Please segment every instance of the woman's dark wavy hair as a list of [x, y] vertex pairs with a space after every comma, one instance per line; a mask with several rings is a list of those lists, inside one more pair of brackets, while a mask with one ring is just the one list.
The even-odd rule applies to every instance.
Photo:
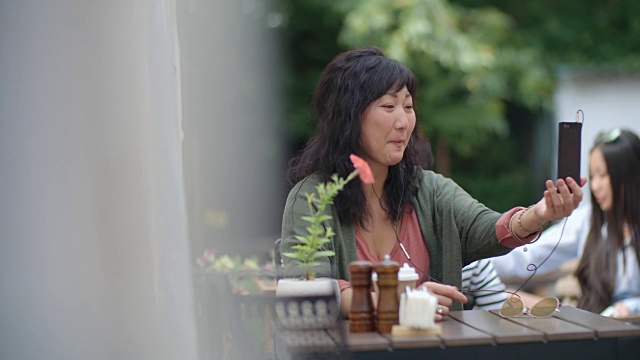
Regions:
[[[313, 99], [316, 125], [315, 132], [297, 157], [293, 159], [289, 172], [289, 181], [294, 184], [315, 173], [321, 174], [326, 182], [334, 172], [345, 178], [353, 169], [348, 155], [353, 154], [363, 157], [363, 148], [361, 140], [361, 119], [368, 106], [389, 91], [400, 91], [405, 85], [415, 101], [417, 81], [414, 74], [407, 68], [396, 61], [386, 57], [379, 48], [370, 47], [345, 52], [334, 58], [324, 70], [317, 86]], [[422, 174], [420, 168], [429, 169], [433, 163], [430, 144], [421, 133], [417, 122], [401, 162], [391, 167], [384, 188], [383, 200], [387, 208], [389, 217], [396, 220], [400, 219], [404, 206], [416, 195]], [[335, 199], [335, 203], [340, 220], [364, 227], [368, 216], [367, 208], [361, 181], [357, 179], [349, 183]]]
[[[592, 192], [591, 197], [592, 208], [591, 225], [583, 253], [576, 272], [582, 291], [578, 306], [583, 309], [597, 313], [601, 312], [612, 303], [612, 297], [616, 280], [617, 254], [619, 250], [624, 248], [623, 224], [626, 223], [632, 231], [632, 245], [635, 249], [636, 257], [640, 264], [640, 206], [640, 138], [629, 130], [616, 130], [620, 132], [616, 138], [606, 137], [597, 139], [591, 151], [597, 148], [603, 153], [609, 175], [613, 198], [612, 207], [609, 211], [602, 211]], [[606, 223], [607, 239], [602, 239], [602, 228]]]

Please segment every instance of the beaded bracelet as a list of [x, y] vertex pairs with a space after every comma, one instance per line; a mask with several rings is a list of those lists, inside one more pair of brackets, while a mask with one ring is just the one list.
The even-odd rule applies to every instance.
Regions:
[[517, 213], [522, 213], [526, 211], [527, 209], [523, 210], [525, 211], [521, 210], [513, 214], [509, 221], [508, 228], [509, 231], [512, 237], [521, 244], [524, 245], [523, 249], [524, 253], [528, 251], [526, 245], [534, 243], [540, 238], [543, 230], [544, 225], [540, 227], [537, 231], [537, 235], [534, 239], [527, 243], [523, 241], [523, 240], [519, 238], [513, 229], [513, 218], [519, 214]]
[[532, 230], [531, 230], [524, 228], [521, 222], [521, 219], [524, 214], [525, 213], [535, 205], [532, 205], [528, 207], [523, 211], [519, 212], [519, 216], [517, 217], [517, 221], [519, 226], [521, 230], [529, 234], [541, 231], [548, 223], [548, 221], [545, 221], [538, 229]]
[[508, 225], [508, 229], [512, 237], [520, 243], [524, 245], [528, 244], [526, 243], [521, 239], [519, 238], [513, 229], [513, 223], [514, 217], [515, 217], [520, 213], [524, 211], [522, 210], [520, 210], [515, 213], [512, 216], [509, 221]]

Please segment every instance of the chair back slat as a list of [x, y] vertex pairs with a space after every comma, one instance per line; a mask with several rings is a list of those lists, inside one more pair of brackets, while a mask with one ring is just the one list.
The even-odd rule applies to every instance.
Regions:
[[283, 274], [283, 266], [281, 254], [280, 252], [281, 238], [279, 238], [275, 240], [274, 245], [274, 263], [276, 276], [276, 280], [278, 280], [282, 278]]

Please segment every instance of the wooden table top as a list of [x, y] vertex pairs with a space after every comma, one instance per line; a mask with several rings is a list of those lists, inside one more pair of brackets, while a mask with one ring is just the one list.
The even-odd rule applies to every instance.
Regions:
[[411, 336], [394, 336], [376, 333], [350, 333], [345, 319], [335, 329], [307, 331], [279, 329], [276, 333], [276, 355], [278, 359], [317, 358], [321, 354], [349, 354], [348, 358], [385, 358], [393, 352], [393, 358], [414, 358], [429, 351], [441, 358], [472, 355], [476, 358], [506, 356], [511, 352], [520, 360], [528, 358], [541, 359], [547, 354], [553, 358], [610, 359], [636, 359], [640, 350], [640, 327], [571, 307], [561, 307], [560, 311], [551, 318], [542, 319], [525, 316], [507, 319], [501, 317], [494, 311], [473, 310], [469, 311], [454, 311], [440, 323], [441, 331], [439, 335]]

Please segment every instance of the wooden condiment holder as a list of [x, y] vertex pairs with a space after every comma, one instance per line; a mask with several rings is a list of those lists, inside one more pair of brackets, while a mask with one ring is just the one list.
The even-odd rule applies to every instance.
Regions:
[[374, 307], [370, 291], [372, 283], [371, 277], [373, 266], [371, 262], [367, 261], [355, 261], [349, 264], [350, 279], [353, 293], [349, 317], [349, 328], [351, 333], [371, 332], [375, 332], [374, 315]]
[[399, 265], [397, 262], [390, 260], [386, 254], [384, 260], [376, 264], [374, 267], [378, 277], [379, 297], [376, 315], [376, 324], [378, 333], [391, 333], [393, 325], [399, 324], [399, 303], [397, 294]]

